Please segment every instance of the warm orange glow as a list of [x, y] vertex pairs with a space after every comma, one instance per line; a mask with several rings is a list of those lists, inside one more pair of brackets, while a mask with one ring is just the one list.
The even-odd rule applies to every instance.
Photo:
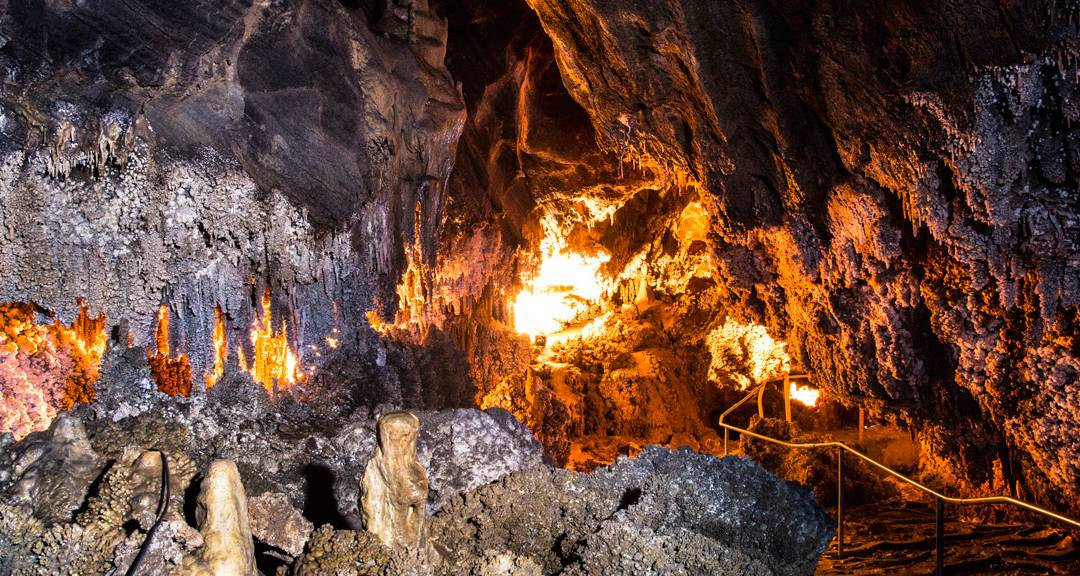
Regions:
[[175, 357], [171, 356], [170, 332], [169, 325], [170, 319], [169, 308], [165, 305], [161, 305], [158, 312], [155, 336], [156, 352], [148, 352], [148, 358], [152, 376], [159, 390], [167, 394], [189, 396], [191, 392], [192, 382], [190, 364], [186, 355], [182, 353]]
[[[306, 376], [301, 369], [299, 361], [289, 342], [287, 324], [283, 320], [279, 332], [273, 329], [270, 294], [267, 290], [262, 299], [262, 326], [254, 325], [250, 335], [253, 351], [253, 356], [250, 366], [246, 368], [251, 374], [254, 380], [259, 383], [269, 392], [274, 393], [276, 383], [277, 391], [282, 391], [297, 383], [305, 380]], [[241, 355], [241, 367], [247, 364]]]
[[77, 351], [76, 357], [81, 358], [80, 363], [85, 366], [82, 380], [69, 378], [65, 387], [64, 410], [70, 410], [76, 403], [91, 403], [95, 395], [94, 385], [98, 378], [98, 368], [106, 349], [105, 318], [103, 314], [95, 318], [90, 317], [86, 306], [80, 302], [80, 312], [72, 326], [67, 328], [56, 319], [51, 328], [61, 334], [62, 339], [72, 344]]
[[156, 349], [158, 354], [166, 356], [170, 355], [169, 327], [170, 317], [167, 305], [160, 305], [157, 317], [157, 326], [155, 336]]
[[691, 202], [684, 209], [680, 215], [677, 231], [677, 235], [681, 246], [689, 246], [693, 241], [706, 239], [708, 233], [711, 228], [709, 215], [703, 206], [697, 202]]
[[764, 382], [768, 379], [788, 373], [790, 369], [790, 358], [786, 351], [786, 342], [773, 339], [764, 326], [752, 323], [746, 324], [728, 318], [723, 325], [713, 330], [706, 338], [711, 357], [709, 376], [712, 381], [720, 381], [726, 378], [735, 382], [739, 388], [745, 390], [752, 384]]
[[100, 362], [106, 348], [105, 316], [90, 317], [85, 306], [81, 305], [79, 315], [69, 328], [56, 320], [51, 323], [36, 324], [34, 307], [28, 303], [0, 304], [0, 432], [10, 431], [18, 439], [33, 431], [46, 429], [59, 410], [69, 410], [79, 403], [88, 403], [93, 401]]
[[600, 267], [611, 258], [603, 252], [593, 257], [571, 252], [551, 229], [541, 245], [541, 260], [536, 275], [526, 281], [525, 288], [517, 296], [513, 304], [515, 328], [518, 332], [532, 336], [553, 334], [560, 331], [568, 323], [579, 317], [601, 298], [605, 286], [599, 274]]
[[336, 349], [339, 345], [339, 339], [333, 336], [329, 336], [325, 339], [327, 345], [332, 349]]
[[792, 382], [790, 384], [790, 397], [795, 400], [809, 407], [815, 407], [820, 395], [820, 390], [806, 386], [799, 386]]
[[206, 387], [211, 388], [218, 382], [224, 373], [225, 365], [227, 357], [227, 343], [225, 327], [224, 316], [219, 306], [215, 308], [215, 326], [212, 334], [214, 351], [214, 363], [211, 369], [206, 373]]

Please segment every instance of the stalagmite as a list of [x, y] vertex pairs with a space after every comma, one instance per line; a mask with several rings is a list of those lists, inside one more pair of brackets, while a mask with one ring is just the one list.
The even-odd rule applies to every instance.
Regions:
[[212, 463], [208, 472], [201, 484], [196, 514], [205, 545], [186, 559], [176, 574], [186, 576], [255, 576], [257, 572], [244, 488], [235, 463], [228, 460], [217, 460]]
[[387, 546], [397, 548], [419, 549], [424, 539], [425, 517], [425, 506], [428, 493], [428, 482], [424, 468], [417, 460], [416, 449], [419, 421], [413, 414], [406, 412], [394, 412], [381, 416], [378, 422], [378, 444], [366, 467], [360, 486], [360, 502], [365, 528], [377, 536]]

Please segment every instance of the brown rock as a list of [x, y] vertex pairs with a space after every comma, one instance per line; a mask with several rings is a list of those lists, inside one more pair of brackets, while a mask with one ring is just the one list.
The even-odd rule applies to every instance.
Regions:
[[268, 493], [248, 500], [248, 514], [252, 535], [260, 541], [284, 551], [294, 557], [300, 555], [314, 528], [313, 524], [303, 517], [301, 511], [293, 507], [284, 493]]

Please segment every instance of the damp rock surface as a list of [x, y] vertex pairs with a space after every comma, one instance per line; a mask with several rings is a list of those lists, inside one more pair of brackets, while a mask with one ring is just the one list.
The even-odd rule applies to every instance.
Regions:
[[82, 421], [74, 417], [63, 415], [55, 420], [48, 431], [32, 434], [25, 441], [0, 451], [3, 471], [0, 475], [0, 489], [9, 494], [12, 503], [28, 507], [37, 518], [49, 523], [69, 521], [88, 495], [90, 485], [105, 469], [106, 463], [92, 448]]

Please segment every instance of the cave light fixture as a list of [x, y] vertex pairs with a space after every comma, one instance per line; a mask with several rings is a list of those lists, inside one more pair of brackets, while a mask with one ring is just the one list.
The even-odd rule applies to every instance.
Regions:
[[790, 398], [795, 400], [808, 407], [815, 407], [820, 397], [820, 390], [806, 385], [799, 386], [794, 382], [789, 383]]
[[547, 218], [544, 223], [545, 235], [540, 247], [540, 263], [535, 275], [524, 279], [525, 288], [516, 296], [513, 306], [515, 331], [532, 337], [553, 335], [565, 329], [568, 324], [578, 319], [600, 300], [605, 291], [605, 282], [600, 273], [600, 267], [610, 259], [610, 255], [601, 251], [592, 256], [571, 251], [553, 219]]

